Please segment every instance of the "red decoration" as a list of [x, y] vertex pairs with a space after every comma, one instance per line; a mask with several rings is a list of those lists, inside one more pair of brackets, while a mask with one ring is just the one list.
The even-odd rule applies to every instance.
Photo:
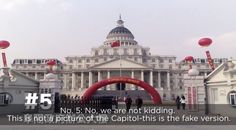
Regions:
[[6, 54], [4, 53], [2, 53], [2, 58], [4, 67], [8, 67], [7, 66]]
[[199, 40], [198, 43], [199, 45], [203, 47], [207, 47], [211, 45], [212, 41], [210, 38], [203, 38]]
[[214, 63], [212, 59], [209, 51], [206, 51], [206, 55], [208, 60], [208, 62], [212, 70], [216, 69], [215, 68]]
[[94, 84], [87, 89], [83, 95], [83, 99], [87, 99], [91, 98], [94, 93], [100, 88], [105, 87], [107, 85], [117, 83], [126, 83], [133, 84], [140, 87], [144, 89], [152, 96], [152, 101], [153, 99], [154, 104], [160, 104], [162, 103], [161, 98], [159, 94], [154, 87], [151, 86], [147, 83], [143, 81], [136, 79], [135, 79], [128, 77], [114, 77], [112, 78], [106, 79], [98, 82]]
[[185, 56], [185, 61], [190, 62], [191, 62], [195, 59], [191, 56], [187, 56], [186, 58]]
[[120, 45], [120, 41], [118, 40], [114, 42], [111, 44], [111, 47], [119, 47]]
[[0, 41], [0, 49], [4, 49], [9, 47], [10, 45], [11, 44], [7, 41], [4, 40]]
[[52, 66], [53, 66], [57, 63], [56, 62], [55, 60], [49, 60], [47, 63], [47, 65]]

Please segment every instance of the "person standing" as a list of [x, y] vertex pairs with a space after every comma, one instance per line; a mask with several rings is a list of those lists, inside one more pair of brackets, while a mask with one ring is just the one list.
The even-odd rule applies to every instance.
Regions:
[[178, 95], [176, 99], [175, 102], [176, 100], [176, 104], [178, 111], [180, 109], [181, 101], [179, 100], [181, 100], [179, 96]]
[[143, 101], [141, 97], [139, 96], [138, 96], [135, 102], [137, 107], [137, 109], [141, 108], [143, 103]]
[[185, 109], [186, 104], [184, 95], [183, 94], [180, 101], [183, 109], [184, 111]]
[[126, 108], [126, 112], [129, 112], [130, 107], [131, 109], [132, 100], [128, 94], [127, 97], [125, 100]]

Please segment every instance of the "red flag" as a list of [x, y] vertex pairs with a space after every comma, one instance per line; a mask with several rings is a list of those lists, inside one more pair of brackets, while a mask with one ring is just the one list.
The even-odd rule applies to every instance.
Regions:
[[114, 41], [111, 45], [111, 47], [119, 47], [120, 45], [120, 41], [118, 40], [116, 41]]

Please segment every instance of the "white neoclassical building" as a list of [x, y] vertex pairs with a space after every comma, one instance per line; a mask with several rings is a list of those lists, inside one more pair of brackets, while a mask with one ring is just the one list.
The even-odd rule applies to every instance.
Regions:
[[[183, 74], [188, 72], [188, 66], [184, 61], [177, 62], [175, 56], [167, 55], [154, 55], [150, 53], [150, 48], [140, 45], [135, 39], [131, 31], [124, 26], [124, 21], [120, 18], [117, 22], [117, 26], [109, 32], [103, 44], [97, 47], [91, 48], [91, 55], [79, 56], [67, 56], [64, 63], [58, 60], [56, 69], [63, 83], [62, 92], [81, 95], [88, 87], [97, 82], [111, 77], [126, 76], [144, 81], [154, 87], [160, 94], [163, 100], [167, 100], [172, 99], [178, 95], [184, 94]], [[36, 79], [42, 79], [46, 73], [46, 66], [45, 61], [48, 59], [15, 59], [12, 66], [16, 70]], [[96, 95], [113, 96], [123, 95], [126, 91], [130, 93], [130, 95], [148, 97], [142, 89], [131, 84], [119, 83], [106, 86], [97, 91]], [[211, 71], [206, 58], [195, 58], [193, 66], [198, 69], [203, 76], [209, 74]], [[227, 58], [213, 59], [215, 65], [217, 66], [221, 63], [227, 61]], [[120, 41], [120, 47], [111, 47], [111, 44], [118, 40]]]

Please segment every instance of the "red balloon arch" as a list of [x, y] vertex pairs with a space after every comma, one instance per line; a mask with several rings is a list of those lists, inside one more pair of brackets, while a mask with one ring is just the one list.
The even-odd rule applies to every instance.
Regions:
[[152, 99], [155, 105], [156, 104], [160, 104], [162, 103], [161, 98], [159, 94], [152, 86], [145, 82], [137, 79], [135, 79], [128, 77], [111, 77], [113, 78], [106, 79], [98, 82], [94, 84], [87, 89], [83, 95], [84, 100], [85, 99], [88, 99], [92, 97], [92, 96], [98, 89], [106, 86], [107, 85], [117, 83], [128, 83], [136, 85], [142, 88], [148, 92], [152, 97]]

